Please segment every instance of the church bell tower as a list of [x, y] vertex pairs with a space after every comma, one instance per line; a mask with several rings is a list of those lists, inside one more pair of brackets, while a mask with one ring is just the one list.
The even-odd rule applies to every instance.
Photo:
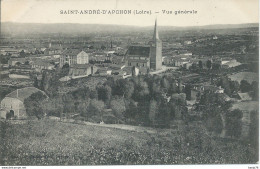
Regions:
[[155, 22], [153, 38], [149, 43], [150, 45], [150, 69], [155, 70], [160, 70], [162, 67], [162, 42], [159, 38], [159, 36], [157, 26], [157, 20], [156, 18]]

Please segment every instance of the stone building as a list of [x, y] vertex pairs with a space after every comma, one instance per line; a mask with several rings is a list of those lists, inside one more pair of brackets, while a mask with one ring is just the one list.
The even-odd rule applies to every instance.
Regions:
[[157, 21], [155, 21], [155, 24], [153, 37], [151, 41], [150, 40], [149, 45], [130, 45], [125, 55], [125, 62], [126, 66], [132, 66], [145, 68], [153, 70], [160, 70], [162, 67], [162, 42], [159, 38], [159, 36], [157, 26]]
[[89, 62], [89, 58], [88, 54], [84, 51], [83, 51], [76, 49], [69, 49], [65, 51], [64, 51], [60, 58], [60, 67], [61, 67], [66, 64], [66, 63], [70, 65], [70, 66], [76, 64], [88, 64]]
[[47, 96], [44, 92], [34, 87], [27, 87], [19, 89], [18, 89], [12, 92], [5, 96], [5, 97], [1, 102], [1, 115], [0, 113], [1, 118], [5, 118], [6, 117], [6, 113], [13, 109], [14, 113], [14, 117], [18, 118], [19, 119], [23, 119], [27, 118], [26, 110], [24, 104], [24, 100], [29, 97], [34, 93], [38, 92], [42, 92], [43, 94]]

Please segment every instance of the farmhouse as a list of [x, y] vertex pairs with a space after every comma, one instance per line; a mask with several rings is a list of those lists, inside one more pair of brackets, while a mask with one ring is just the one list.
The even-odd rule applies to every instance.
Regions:
[[14, 112], [14, 116], [18, 118], [19, 119], [23, 119], [27, 117], [26, 112], [26, 110], [24, 104], [24, 100], [32, 95], [32, 94], [40, 91], [41, 92], [45, 95], [46, 95], [44, 92], [34, 87], [25, 87], [27, 88], [18, 89], [8, 94], [1, 102], [1, 110], [3, 110], [5, 111], [1, 111], [1, 118], [5, 118], [6, 116], [6, 112], [8, 112], [11, 110], [15, 111]]

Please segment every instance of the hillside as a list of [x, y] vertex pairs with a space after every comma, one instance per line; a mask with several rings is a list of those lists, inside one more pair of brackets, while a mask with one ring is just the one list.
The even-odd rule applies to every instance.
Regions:
[[88, 125], [58, 122], [45, 119], [40, 121], [21, 121], [18, 123], [1, 121], [1, 138], [0, 165], [82, 165], [137, 164], [222, 164], [255, 163], [254, 158], [255, 157], [254, 150], [247, 145], [235, 140], [223, 140], [219, 138], [213, 138], [207, 134], [204, 128], [200, 125], [195, 123], [188, 126], [183, 125], [177, 130], [173, 130], [155, 129], [156, 133], [152, 134], [147, 132], [139, 132]]
[[[119, 25], [94, 24], [88, 24], [66, 23], [55, 23], [51, 24], [29, 23], [17, 23], [5, 22], [1, 24], [1, 33], [4, 34], [8, 33], [19, 34], [33, 34], [56, 33], [73, 34], [94, 33], [116, 33], [137, 32], [152, 31], [154, 26], [141, 27], [137, 26]], [[188, 30], [204, 30], [227, 29], [235, 29], [254, 28], [258, 27], [258, 23], [250, 23], [248, 24], [244, 24], [216, 25], [194, 26], [183, 27], [169, 26], [159, 26], [160, 31], [165, 31]]]

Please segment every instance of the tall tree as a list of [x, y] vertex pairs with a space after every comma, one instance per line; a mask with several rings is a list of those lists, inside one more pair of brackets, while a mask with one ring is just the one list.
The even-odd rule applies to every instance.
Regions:
[[250, 84], [245, 80], [241, 80], [240, 84], [240, 88], [241, 92], [249, 92], [251, 88]]
[[116, 98], [118, 99], [113, 99], [110, 104], [111, 106], [112, 111], [113, 111], [115, 116], [119, 119], [123, 119], [123, 116], [126, 109], [124, 99], [122, 98]]
[[39, 92], [41, 91], [34, 93], [30, 96], [24, 100], [24, 103], [27, 115], [30, 116], [35, 116], [39, 119], [40, 119], [45, 115], [43, 110], [41, 106], [40, 106], [42, 101], [48, 97], [42, 93], [43, 92]]
[[90, 101], [90, 103], [88, 107], [88, 112], [87, 110], [88, 114], [85, 116], [88, 118], [92, 117], [93, 115], [102, 116], [102, 112], [104, 108], [104, 102], [99, 100], [93, 99]]
[[158, 106], [156, 101], [155, 100], [151, 100], [150, 102], [149, 115], [149, 119], [151, 122], [153, 126], [155, 123], [156, 117], [158, 113]]
[[236, 109], [232, 111], [228, 111], [226, 114], [226, 124], [227, 134], [231, 136], [232, 137], [238, 137], [236, 138], [240, 137], [242, 129], [242, 123], [241, 118], [242, 120], [243, 115], [242, 111], [238, 109]]
[[208, 60], [206, 63], [207, 68], [210, 69], [211, 69], [212, 65], [211, 60]]
[[201, 60], [199, 62], [199, 68], [202, 69], [203, 69], [203, 64]]

